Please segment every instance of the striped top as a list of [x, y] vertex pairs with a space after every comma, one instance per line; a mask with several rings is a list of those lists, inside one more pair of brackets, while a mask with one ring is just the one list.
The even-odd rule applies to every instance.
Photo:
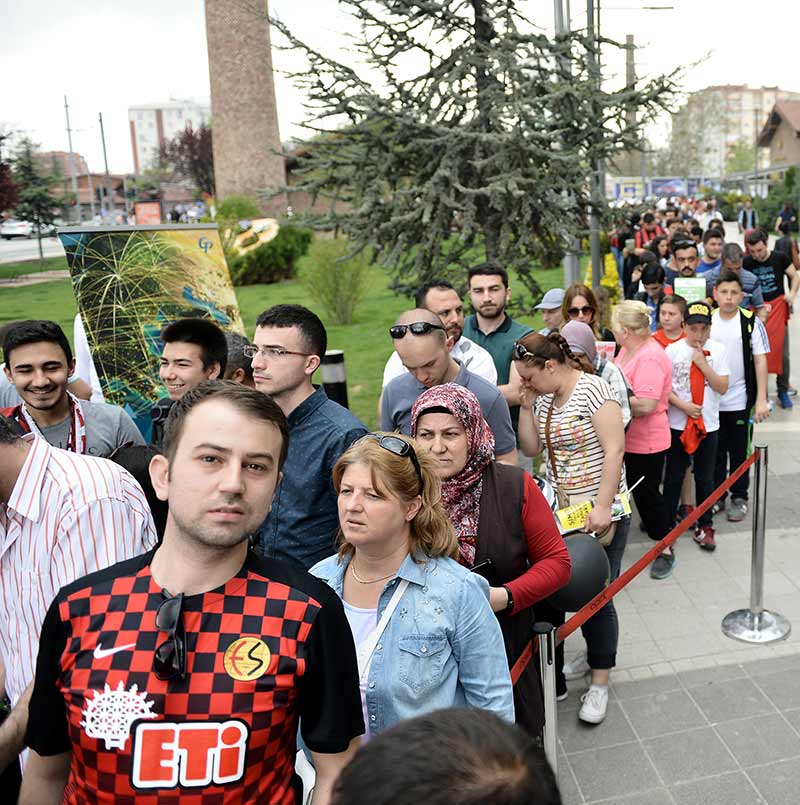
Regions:
[[[535, 400], [534, 411], [537, 418], [548, 482], [554, 483], [545, 434], [545, 426], [548, 411], [552, 406], [552, 415], [550, 425], [550, 438], [555, 458], [559, 486], [569, 495], [571, 503], [579, 503], [595, 497], [599, 490], [605, 455], [591, 418], [609, 400], [619, 407], [619, 401], [613, 389], [598, 376], [582, 373], [567, 402], [561, 408], [553, 406], [554, 394], [541, 395]], [[619, 491], [625, 490], [625, 474], [623, 465], [620, 478]]]
[[144, 493], [130, 474], [120, 466], [108, 460], [81, 455], [54, 448], [39, 436], [29, 436], [30, 449], [7, 504], [0, 503], [0, 648], [6, 672], [6, 691], [13, 705], [34, 677], [40, 631], [47, 609], [61, 587], [84, 575], [144, 552], [155, 545], [157, 537]]

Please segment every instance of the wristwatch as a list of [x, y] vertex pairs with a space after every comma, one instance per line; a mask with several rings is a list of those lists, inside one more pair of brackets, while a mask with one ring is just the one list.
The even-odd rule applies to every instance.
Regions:
[[501, 585], [506, 592], [508, 597], [508, 602], [506, 607], [503, 611], [507, 613], [511, 612], [514, 607], [514, 602], [512, 594], [509, 588], [505, 585]]

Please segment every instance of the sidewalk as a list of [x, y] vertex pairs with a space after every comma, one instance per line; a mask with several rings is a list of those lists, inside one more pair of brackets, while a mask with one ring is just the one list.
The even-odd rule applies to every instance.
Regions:
[[[700, 551], [687, 533], [676, 542], [677, 564], [669, 580], [653, 581], [646, 570], [615, 597], [620, 623], [620, 642], [606, 721], [595, 727], [578, 722], [577, 710], [587, 682], [569, 683], [569, 699], [559, 704], [559, 777], [564, 805], [601, 802], [646, 805], [732, 805], [800, 803], [800, 542], [797, 525], [800, 511], [800, 397], [788, 412], [776, 407], [768, 422], [756, 428], [754, 444], [769, 446], [767, 526], [764, 605], [785, 615], [795, 627], [787, 640], [767, 646], [751, 646], [723, 636], [720, 623], [727, 612], [749, 606], [751, 519], [735, 524], [717, 515], [717, 550], [711, 554]], [[622, 569], [627, 568], [652, 546], [635, 515]], [[794, 385], [800, 384], [800, 323], [794, 318], [791, 327]], [[568, 660], [584, 648], [580, 630], [565, 641]], [[774, 377], [770, 377], [770, 396], [774, 400]]]

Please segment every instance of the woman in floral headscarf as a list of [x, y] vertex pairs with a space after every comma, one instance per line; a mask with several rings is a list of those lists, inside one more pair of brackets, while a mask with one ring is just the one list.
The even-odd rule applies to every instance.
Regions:
[[[416, 401], [412, 409], [412, 431], [421, 452], [426, 450], [437, 460], [439, 477], [442, 481], [442, 503], [454, 527], [459, 546], [459, 562], [485, 576], [490, 583], [490, 603], [499, 620], [510, 665], [514, 663], [531, 639], [532, 605], [550, 595], [568, 582], [570, 575], [570, 558], [547, 501], [534, 480], [519, 467], [494, 462], [494, 437], [482, 414], [479, 401], [472, 392], [461, 386], [450, 383], [429, 388]], [[533, 662], [523, 674], [514, 690], [517, 721], [533, 735], [540, 735], [543, 723], [542, 695], [538, 674]]]

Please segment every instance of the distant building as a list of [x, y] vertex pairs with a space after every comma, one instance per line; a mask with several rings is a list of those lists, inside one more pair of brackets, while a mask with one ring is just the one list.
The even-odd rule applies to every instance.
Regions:
[[769, 148], [769, 166], [785, 166], [800, 164], [800, 100], [778, 101], [770, 110], [765, 124], [759, 135], [758, 146]]
[[188, 126], [195, 128], [210, 122], [211, 108], [209, 99], [190, 99], [138, 105], [129, 107], [128, 112], [134, 167], [134, 173], [139, 174], [149, 167], [156, 163], [161, 144], [172, 138]]
[[[72, 174], [70, 163], [70, 153], [65, 151], [47, 151], [36, 153], [36, 159], [41, 170], [48, 174], [60, 173], [64, 178], [71, 179]], [[76, 176], [84, 175], [88, 173], [88, 166], [84, 157], [77, 153], [73, 152], [72, 159]]]
[[[690, 173], [712, 177], [724, 177], [725, 165], [736, 143], [754, 144], [775, 104], [780, 101], [800, 101], [800, 93], [783, 90], [776, 86], [770, 87], [751, 88], [747, 85], [715, 85], [690, 94], [686, 104], [672, 116], [672, 149], [683, 148], [690, 153], [686, 170]], [[769, 152], [764, 150], [759, 153], [759, 164], [764, 167], [768, 164]]]

